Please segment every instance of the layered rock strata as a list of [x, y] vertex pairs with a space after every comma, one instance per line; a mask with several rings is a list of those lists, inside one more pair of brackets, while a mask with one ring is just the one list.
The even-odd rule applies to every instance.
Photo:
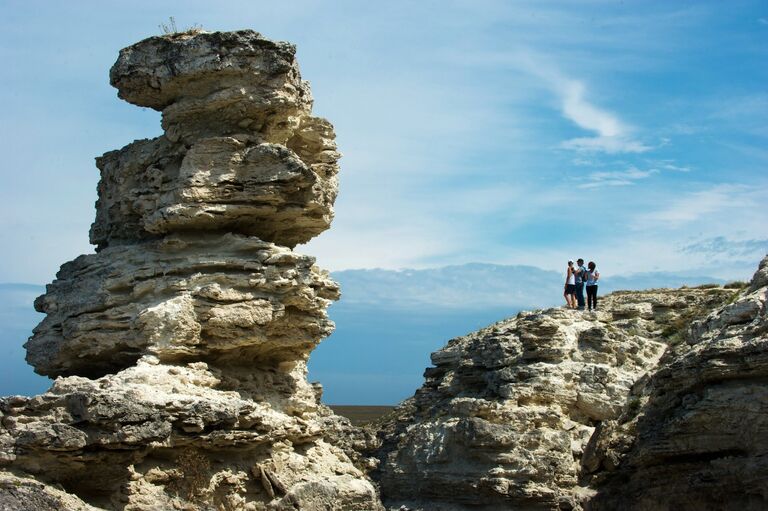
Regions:
[[651, 377], [641, 382], [630, 397], [633, 407], [616, 420], [603, 422], [591, 440], [583, 461], [583, 481], [598, 490], [589, 508], [596, 511], [611, 510], [647, 511], [656, 510], [760, 510], [768, 508], [768, 336], [768, 256], [763, 261], [748, 287], [730, 302], [694, 322], [683, 342], [670, 348]]
[[[737, 297], [738, 290], [720, 287], [616, 293], [602, 300], [599, 313], [554, 309], [524, 313], [453, 341], [432, 355], [433, 367], [426, 369], [424, 384], [382, 428], [378, 477], [384, 503], [392, 509], [430, 510], [727, 509], [714, 506], [695, 507], [713, 495], [721, 495], [720, 504], [735, 492], [747, 490], [749, 496], [733, 502], [768, 503], [758, 490], [768, 479], [764, 461], [768, 401], [762, 385], [766, 367], [765, 324], [744, 329], [744, 322], [754, 321], [754, 314], [765, 314], [765, 289], [754, 282], [748, 293]], [[636, 432], [615, 433], [615, 423], [650, 406], [655, 410]], [[697, 326], [692, 346], [685, 342], [687, 324], [732, 299], [736, 301]], [[683, 494], [697, 476], [708, 489], [688, 501]], [[639, 389], [649, 385], [662, 397], [638, 397]], [[673, 453], [691, 465], [663, 466]], [[728, 331], [734, 323], [745, 336], [737, 341]], [[718, 494], [736, 477], [745, 477], [742, 483]], [[703, 462], [720, 468], [700, 471]], [[723, 478], [711, 485], [706, 475]], [[736, 424], [751, 421], [740, 433]], [[644, 497], [648, 484], [654, 489]], [[597, 475], [609, 469], [617, 473]]]
[[31, 398], [16, 397], [0, 399], [0, 502], [37, 502], [41, 509], [98, 509], [377, 510], [381, 507], [373, 485], [326, 431], [343, 430], [349, 426], [318, 403], [320, 388], [305, 381], [308, 354], [333, 328], [325, 309], [339, 294], [338, 286], [308, 257], [293, 252], [292, 247], [329, 228], [336, 191], [337, 154], [331, 123], [311, 115], [312, 100], [307, 82], [301, 80], [292, 44], [270, 42], [251, 30], [228, 33], [189, 33], [150, 38], [123, 50], [109, 75], [121, 99], [162, 111], [165, 135], [136, 142], [96, 159], [101, 175], [91, 239], [98, 251], [65, 264], [35, 305], [46, 316], [27, 343], [28, 359], [38, 373], [59, 377], [47, 393]]
[[134, 104], [162, 111], [164, 135], [155, 139], [138, 141], [96, 159], [101, 173], [96, 220], [91, 229], [91, 242], [101, 249], [110, 245], [157, 237], [173, 231], [230, 230], [288, 247], [305, 242], [329, 227], [337, 188], [338, 157], [331, 123], [311, 115], [312, 99], [308, 83], [301, 79], [292, 44], [270, 41], [251, 31], [150, 38], [122, 50], [109, 76], [120, 97]]
[[152, 354], [163, 362], [199, 360], [244, 363], [265, 360], [301, 360], [334, 326], [325, 313], [326, 306], [338, 297], [338, 287], [327, 274], [315, 267], [313, 258], [294, 253], [290, 249], [238, 234], [203, 234], [173, 235], [132, 245], [109, 247], [96, 254], [82, 256], [62, 266], [57, 279], [35, 303], [39, 311], [47, 313], [27, 345], [27, 359], [39, 372], [53, 376], [70, 375], [99, 376], [132, 366], [142, 356]]

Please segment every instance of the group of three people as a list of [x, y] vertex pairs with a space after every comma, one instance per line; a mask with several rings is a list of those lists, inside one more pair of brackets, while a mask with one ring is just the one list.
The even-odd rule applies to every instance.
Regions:
[[582, 310], [585, 308], [584, 289], [586, 286], [587, 300], [587, 306], [590, 311], [597, 309], [597, 296], [598, 282], [600, 275], [594, 262], [590, 261], [586, 267], [584, 267], [584, 260], [579, 258], [575, 268], [573, 261], [568, 261], [568, 265], [564, 290], [564, 295], [566, 302], [566, 307]]

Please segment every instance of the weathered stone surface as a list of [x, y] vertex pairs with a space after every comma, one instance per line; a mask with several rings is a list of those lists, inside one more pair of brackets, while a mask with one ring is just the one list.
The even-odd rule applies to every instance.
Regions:
[[386, 425], [381, 434], [379, 479], [383, 500], [389, 507], [427, 510], [582, 509], [595, 493], [595, 488], [582, 481], [582, 457], [597, 428], [637, 406], [631, 398], [632, 389], [652, 373], [669, 342], [677, 342], [676, 333], [666, 328], [685, 318], [685, 313], [713, 308], [735, 294], [731, 289], [716, 288], [617, 293], [601, 300], [601, 312], [588, 313], [558, 309], [524, 313], [467, 336], [450, 341], [446, 347], [431, 356], [434, 367], [426, 369], [426, 382], [413, 398], [400, 407], [397, 419]]
[[110, 73], [110, 83], [117, 88], [120, 97], [134, 104], [150, 107], [163, 112], [163, 125], [172, 140], [197, 138], [241, 133], [245, 127], [252, 132], [266, 133], [269, 141], [284, 143], [299, 125], [301, 117], [308, 114], [312, 101], [308, 83], [301, 79], [295, 55], [295, 47], [289, 43], [269, 41], [250, 29], [232, 32], [198, 33], [151, 37], [122, 50]]
[[318, 342], [332, 331], [333, 323], [327, 318], [326, 307], [338, 297], [338, 287], [325, 272], [314, 266], [314, 258], [300, 255], [284, 247], [233, 234], [203, 236], [177, 235], [133, 245], [110, 247], [96, 254], [83, 256], [63, 266], [56, 281], [48, 286], [47, 293], [36, 301], [37, 310], [47, 314], [27, 344], [27, 358], [40, 374], [98, 376], [128, 367], [144, 354], [153, 354], [163, 361], [184, 360], [236, 360], [240, 363], [305, 359]]
[[733, 302], [723, 306], [693, 324], [687, 336], [687, 342], [675, 346], [666, 353], [655, 372], [634, 391], [635, 410], [603, 425], [592, 440], [585, 456], [584, 472], [591, 485], [599, 490], [590, 507], [595, 510], [755, 510], [768, 508], [768, 346], [768, 258], [765, 258], [750, 284]]
[[154, 238], [169, 232], [197, 230], [237, 232], [288, 246], [307, 241], [329, 227], [333, 214], [332, 207], [337, 191], [337, 159], [332, 130], [327, 122], [314, 118], [291, 140], [299, 154], [282, 145], [261, 142], [249, 135], [205, 138], [188, 149], [183, 145], [170, 143], [163, 137], [135, 142], [118, 151], [110, 152], [96, 160], [101, 172], [96, 220], [91, 229], [91, 242], [102, 248], [109, 245]]
[[[100, 507], [124, 509], [173, 509], [189, 500], [214, 506], [226, 501], [234, 509], [292, 509], [293, 502], [304, 503], [302, 509], [378, 509], [376, 492], [342, 450], [324, 440], [323, 426], [333, 419], [316, 403], [313, 387], [306, 382], [306, 365], [302, 362], [274, 367], [210, 366], [201, 362], [179, 365], [161, 364], [155, 357], [145, 357], [134, 367], [94, 380], [79, 377], [59, 378], [48, 393], [32, 398], [6, 398], [1, 401], [0, 449], [9, 455], [0, 463], [62, 485], [65, 489]], [[314, 507], [308, 491], [318, 485], [324, 489], [326, 507]]]
[[308, 84], [301, 80], [291, 44], [270, 42], [251, 30], [227, 33], [202, 33], [150, 38], [123, 50], [110, 75], [122, 98], [137, 104], [163, 110], [164, 136], [136, 142], [96, 159], [101, 172], [96, 220], [91, 229], [91, 240], [98, 248], [155, 237], [169, 232], [204, 230], [241, 233], [290, 247], [307, 241], [329, 227], [337, 191], [338, 158], [331, 123], [310, 115], [312, 102]]
[[231, 33], [189, 33], [150, 38], [122, 51], [110, 75], [121, 96], [131, 102], [163, 110], [164, 137], [136, 142], [96, 160], [101, 172], [96, 219], [90, 233], [98, 252], [64, 264], [54, 281], [34, 305], [46, 315], [27, 344], [28, 360], [38, 372], [59, 377], [47, 393], [30, 398], [0, 398], [0, 508], [70, 510], [108, 509], [125, 511], [190, 510], [265, 511], [292, 510], [381, 511], [375, 487], [364, 473], [372, 467], [339, 432], [354, 432], [350, 424], [319, 403], [320, 387], [306, 382], [306, 361], [313, 348], [334, 329], [325, 308], [340, 295], [338, 287], [312, 259], [291, 250], [329, 227], [336, 193], [337, 154], [331, 124], [312, 115], [308, 84], [300, 79], [291, 44], [270, 42], [250, 30]]
[[78, 498], [59, 489], [27, 477], [19, 477], [8, 472], [0, 471], [0, 511], [98, 511], [98, 509], [87, 504]]

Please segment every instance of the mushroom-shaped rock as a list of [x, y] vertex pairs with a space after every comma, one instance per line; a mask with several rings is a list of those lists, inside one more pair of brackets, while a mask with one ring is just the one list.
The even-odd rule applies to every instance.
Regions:
[[136, 105], [149, 107], [163, 112], [163, 123], [171, 138], [198, 138], [205, 135], [237, 132], [244, 128], [265, 133], [283, 143], [298, 126], [301, 117], [310, 111], [312, 100], [308, 84], [301, 79], [293, 44], [270, 41], [251, 29], [232, 32], [201, 32], [151, 37], [122, 50], [117, 61], [110, 71], [110, 82], [118, 91], [119, 97]]
[[371, 469], [338, 433], [353, 427], [320, 403], [320, 385], [306, 382], [309, 352], [334, 329], [325, 309], [340, 296], [338, 286], [310, 257], [291, 250], [330, 227], [337, 188], [338, 157], [331, 123], [310, 115], [311, 97], [307, 83], [300, 78], [293, 45], [270, 41], [248, 30], [229, 33], [190, 32], [149, 38], [121, 51], [110, 77], [122, 99], [163, 111], [164, 136], [135, 142], [96, 159], [101, 174], [91, 239], [97, 251], [66, 263], [34, 306], [46, 315], [26, 344], [28, 361], [38, 373], [58, 377], [50, 391], [40, 396], [0, 398], [0, 507], [26, 501], [31, 509], [230, 509], [245, 510], [318, 509], [383, 511], [375, 488], [364, 472]]

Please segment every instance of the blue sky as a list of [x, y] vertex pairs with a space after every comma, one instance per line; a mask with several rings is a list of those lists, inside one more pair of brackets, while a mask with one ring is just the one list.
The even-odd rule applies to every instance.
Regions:
[[99, 175], [92, 158], [137, 139], [160, 135], [159, 113], [120, 102], [108, 82], [108, 71], [122, 47], [162, 31], [157, 26], [173, 15], [181, 28], [200, 23], [207, 30], [255, 29], [268, 37], [296, 43], [303, 76], [312, 83], [316, 112], [334, 122], [343, 154], [340, 194], [333, 228], [298, 250], [318, 256], [318, 263], [328, 269], [430, 267], [477, 261], [560, 269], [566, 259], [580, 256], [598, 261], [605, 275], [645, 271], [687, 271], [727, 278], [747, 278], [768, 249], [768, 2], [512, 2], [502, 1], [276, 2], [256, 1], [50, 2], [1, 0], [0, 5], [0, 55], [4, 63], [0, 85], [0, 149], [4, 155], [0, 193], [0, 282], [48, 283], [61, 263], [91, 250], [87, 240]]

